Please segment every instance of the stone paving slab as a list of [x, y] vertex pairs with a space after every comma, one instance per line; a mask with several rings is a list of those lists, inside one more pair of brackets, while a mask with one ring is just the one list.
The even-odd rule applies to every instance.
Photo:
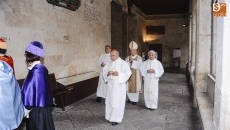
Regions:
[[74, 130], [75, 129], [71, 121], [69, 120], [65, 120], [63, 121], [56, 121], [54, 122], [55, 128], [57, 130]]
[[164, 130], [202, 130], [202, 128], [199, 124], [199, 126], [194, 126], [196, 125], [192, 126], [182, 124], [172, 123], [167, 123]]

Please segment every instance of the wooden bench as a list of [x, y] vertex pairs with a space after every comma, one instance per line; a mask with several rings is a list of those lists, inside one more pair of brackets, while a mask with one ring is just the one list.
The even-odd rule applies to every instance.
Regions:
[[[61, 107], [63, 111], [65, 111], [63, 99], [65, 97], [63, 97], [65, 93], [69, 92], [71, 90], [64, 88], [59, 88], [57, 83], [56, 80], [54, 73], [48, 75], [49, 77], [50, 86], [52, 91], [53, 96], [56, 100], [56, 97], [60, 97], [61, 102], [60, 103], [60, 107]], [[58, 102], [57, 103], [58, 105]]]
[[[65, 110], [64, 105], [65, 107], [63, 100], [64, 102], [64, 94], [68, 93], [70, 90], [65, 88], [60, 88], [58, 87], [54, 73], [48, 75], [49, 79], [50, 86], [52, 91], [52, 94], [56, 101], [56, 98], [60, 98], [60, 102], [57, 102], [57, 106], [60, 106], [64, 112]], [[22, 88], [23, 83], [25, 79], [19, 79], [18, 82], [21, 88]]]

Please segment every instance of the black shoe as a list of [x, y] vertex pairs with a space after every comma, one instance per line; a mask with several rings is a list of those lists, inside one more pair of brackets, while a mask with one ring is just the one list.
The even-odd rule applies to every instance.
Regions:
[[97, 102], [101, 102], [102, 97], [101, 99], [101, 97], [98, 97], [92, 101]]
[[118, 123], [116, 122], [112, 122], [112, 126], [118, 125]]
[[131, 101], [129, 100], [127, 100], [127, 103], [131, 103]]
[[58, 105], [56, 104], [52, 104], [51, 107], [52, 108], [56, 107]]
[[155, 109], [149, 109], [152, 111], [157, 110]]
[[132, 105], [136, 105], [136, 102], [132, 102]]

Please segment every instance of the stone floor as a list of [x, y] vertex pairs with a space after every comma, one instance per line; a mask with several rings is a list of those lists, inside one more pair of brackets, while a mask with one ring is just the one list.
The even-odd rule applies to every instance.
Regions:
[[159, 87], [159, 102], [158, 109], [154, 111], [151, 111], [145, 108], [144, 103], [143, 94], [140, 95], [140, 101], [136, 105], [126, 104], [126, 110], [125, 108], [124, 118], [122, 123], [116, 126], [111, 126], [111, 123], [105, 120], [105, 106], [104, 101], [101, 103], [94, 103], [92, 100], [97, 96], [93, 95], [83, 100], [66, 107], [66, 111], [64, 113], [60, 108], [55, 108], [52, 113], [53, 114], [55, 126], [56, 130], [202, 130], [202, 128], [197, 110], [193, 105], [193, 92], [191, 88], [187, 83], [185, 74], [165, 73], [160, 80]]

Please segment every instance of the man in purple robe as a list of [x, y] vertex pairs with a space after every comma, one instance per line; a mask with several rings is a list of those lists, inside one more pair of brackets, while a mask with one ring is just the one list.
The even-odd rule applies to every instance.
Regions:
[[43, 46], [40, 42], [36, 41], [32, 41], [34, 42], [29, 43], [25, 51], [26, 61], [28, 63], [29, 67], [28, 66], [29, 71], [25, 80], [23, 84], [22, 93], [22, 97], [23, 103], [27, 111], [30, 111], [27, 117], [29, 116], [29, 120], [27, 123], [27, 129], [32, 130], [55, 130], [51, 113], [51, 106], [53, 103], [51, 88], [49, 83], [48, 76], [48, 71], [46, 67], [40, 62], [40, 57], [44, 57], [44, 53]]

